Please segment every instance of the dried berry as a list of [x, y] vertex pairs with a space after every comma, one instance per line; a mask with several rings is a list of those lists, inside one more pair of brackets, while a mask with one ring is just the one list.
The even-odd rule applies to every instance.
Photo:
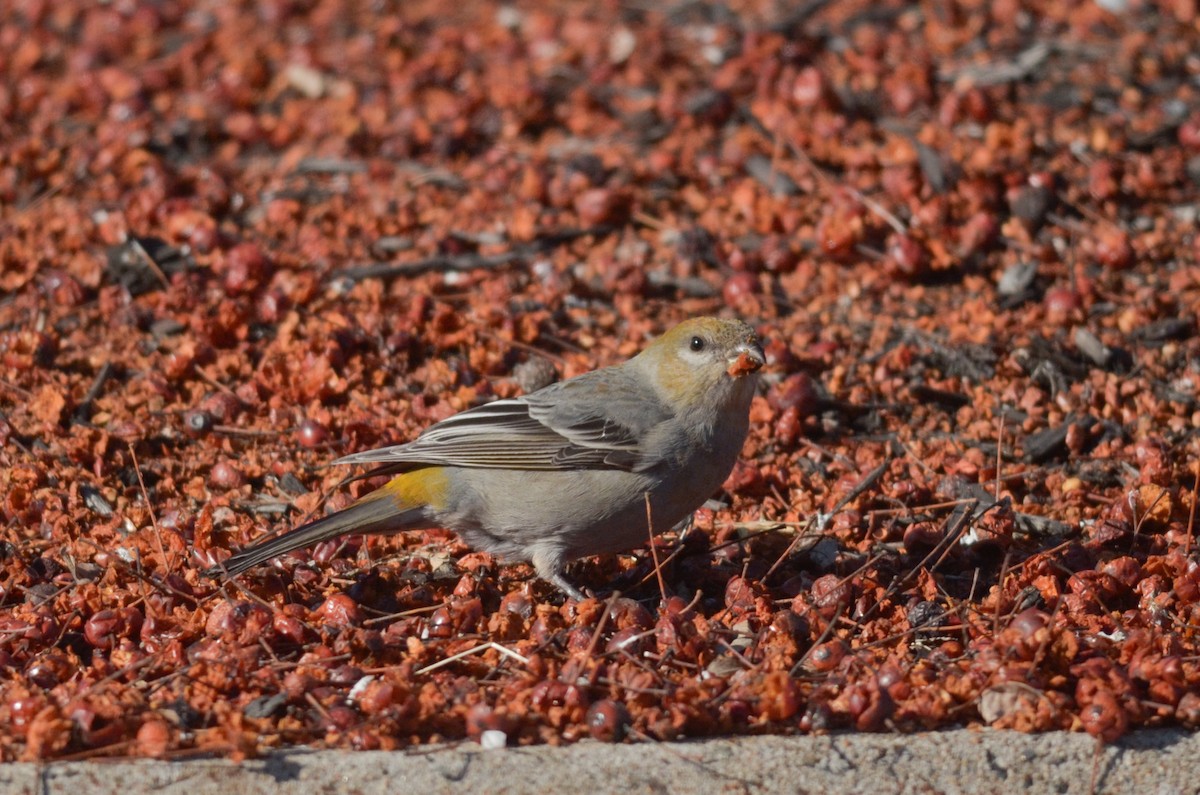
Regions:
[[620, 742], [624, 737], [630, 725], [630, 716], [628, 711], [622, 703], [606, 699], [592, 703], [587, 712], [586, 722], [590, 735], [595, 739], [605, 742]]
[[[435, 4], [407, 4], [402, 24], [368, 3], [230, 3], [199, 17], [183, 4], [28, 0], [1, 18], [0, 297], [0, 762], [124, 756], [254, 755], [281, 743], [389, 750], [469, 736], [483, 748], [572, 741], [845, 730], [910, 732], [982, 723], [1025, 731], [1084, 729], [1105, 742], [1145, 726], [1200, 728], [1200, 616], [1195, 443], [1200, 271], [1193, 196], [1200, 185], [1200, 112], [1195, 111], [1195, 2], [1144, 3], [1121, 14], [1117, 3], [1037, 4], [1036, 20], [1022, 3], [937, 5], [880, 16], [866, 4], [825, 4], [803, 20], [761, 3], [662, 14], [609, 4], [523, 4], [446, 19]], [[347, 506], [384, 481], [367, 470], [327, 468], [339, 455], [408, 441], [442, 418], [628, 358], [679, 318], [721, 310], [762, 330], [766, 359], [739, 463], [688, 525], [664, 528], [651, 556], [640, 514], [627, 518], [641, 550], [580, 560], [565, 575], [595, 598], [566, 599], [515, 553], [493, 558], [441, 528], [326, 541], [230, 580], [202, 575], [250, 540]], [[639, 469], [623, 431], [581, 419], [575, 431], [612, 442], [611, 466]]]

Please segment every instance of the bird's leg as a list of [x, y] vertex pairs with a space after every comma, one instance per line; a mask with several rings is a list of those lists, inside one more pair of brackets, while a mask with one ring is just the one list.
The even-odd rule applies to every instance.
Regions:
[[562, 574], [565, 564], [563, 551], [555, 546], [542, 546], [532, 551], [531, 560], [536, 572], [540, 578], [553, 584], [565, 594], [578, 601], [584, 600], [586, 596], [569, 582]]
[[573, 586], [561, 573], [555, 573], [550, 576], [545, 578], [571, 598], [577, 601], [582, 601], [586, 598], [584, 594]]

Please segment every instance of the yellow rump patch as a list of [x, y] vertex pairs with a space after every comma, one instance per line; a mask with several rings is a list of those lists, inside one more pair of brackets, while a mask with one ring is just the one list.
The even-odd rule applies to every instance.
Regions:
[[449, 485], [449, 480], [444, 470], [439, 467], [428, 467], [398, 475], [378, 490], [391, 497], [401, 509], [423, 505], [427, 505], [435, 509], [444, 508]]

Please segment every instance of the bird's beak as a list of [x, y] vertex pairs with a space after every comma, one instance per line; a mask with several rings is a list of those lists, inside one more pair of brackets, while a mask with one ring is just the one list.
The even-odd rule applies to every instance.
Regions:
[[760, 343], [756, 340], [749, 340], [735, 347], [735, 355], [731, 360], [727, 373], [733, 377], [741, 377], [758, 371], [765, 363], [765, 356]]

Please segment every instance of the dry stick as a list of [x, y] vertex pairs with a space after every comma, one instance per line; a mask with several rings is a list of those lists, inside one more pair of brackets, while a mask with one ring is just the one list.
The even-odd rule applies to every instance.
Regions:
[[280, 432], [275, 430], [269, 430], [242, 428], [235, 426], [220, 424], [211, 426], [213, 432], [229, 436], [248, 438], [274, 438], [280, 435]]
[[807, 439], [801, 439], [797, 442], [803, 445], [805, 450], [813, 450], [831, 461], [839, 463], [850, 468], [855, 464], [845, 455], [825, 447]]
[[788, 505], [788, 501], [781, 493], [776, 483], [770, 483], [769, 486], [771, 493], [777, 500], [781, 507]]
[[257, 639], [258, 644], [273, 661], [271, 666], [273, 669], [276, 665], [283, 664], [283, 662], [266, 641], [264, 637], [260, 635]]
[[964, 629], [966, 625], [960, 620], [960, 624], [934, 625], [936, 621], [949, 614], [949, 610], [947, 613], [930, 619], [907, 630], [895, 633], [875, 641], [871, 641], [857, 646], [856, 649], [870, 649], [885, 646], [895, 641], [929, 630], [947, 634]]
[[[1039, 645], [1031, 662], [1029, 670], [1030, 674], [1040, 668], [1052, 638], [1051, 633], [1048, 632], [1046, 637]], [[1048, 629], [1052, 627], [1061, 609], [1063, 600], [1061, 594], [1056, 600], [1054, 608], [1046, 625]]]
[[[148, 584], [160, 592], [169, 593], [198, 607], [205, 601], [172, 587], [163, 580], [156, 580], [147, 576], [136, 568], [118, 557], [110, 564], [123, 572]], [[77, 541], [86, 544], [99, 551], [108, 551], [92, 540], [81, 536]]]
[[632, 685], [624, 681], [619, 682], [615, 680], [605, 677], [597, 678], [596, 684], [609, 687], [610, 689], [617, 688], [630, 693], [642, 695], [650, 695], [659, 698], [663, 698], [669, 695], [670, 691], [665, 688], [656, 688], [640, 687]]
[[321, 704], [311, 692], [306, 692], [304, 695], [306, 701], [327, 721], [333, 722], [326, 708]]
[[105, 361], [97, 373], [83, 399], [76, 407], [73, 413], [72, 423], [86, 421], [91, 415], [91, 406], [99, 396], [105, 384], [110, 377], [114, 369], [111, 361]]
[[968, 497], [958, 499], [922, 505], [915, 507], [906, 506], [899, 508], [869, 510], [868, 515], [872, 517], [885, 517], [903, 514], [914, 514], [948, 508], [953, 508], [971, 501]]
[[[974, 604], [976, 591], [980, 574], [980, 568], [975, 566], [972, 582], [967, 601], [968, 604]], [[969, 640], [966, 622], [963, 622], [963, 643], [964, 649], [967, 647]]]
[[604, 653], [602, 657], [606, 658], [621, 655], [634, 665], [658, 677], [658, 673], [628, 651], [628, 646], [632, 645], [645, 638], [652, 637], [658, 633], [657, 629], [652, 628], [636, 634], [628, 638], [623, 641], [613, 649]]
[[715, 642], [723, 648], [730, 654], [743, 664], [747, 670], [751, 670], [759, 666], [725, 640], [721, 638], [717, 638]]
[[998, 418], [1000, 423], [998, 433], [995, 474], [995, 487], [994, 500], [998, 503], [1000, 499], [1001, 479], [1002, 455], [1004, 431], [1005, 427], [1003, 414]]
[[27, 401], [31, 401], [33, 397], [33, 393], [5, 379], [0, 379], [0, 386], [11, 391], [21, 398]]
[[[188, 663], [185, 667], [176, 669], [170, 673], [162, 676], [149, 683], [145, 694], [147, 699], [179, 679], [186, 679], [191, 686], [206, 688], [213, 693], [220, 694], [219, 688], [201, 679], [192, 678], [191, 674], [197, 663]], [[321, 658], [325, 661], [332, 660], [336, 658]]]
[[106, 676], [86, 686], [76, 694], [74, 698], [79, 699], [93, 692], [99, 688], [126, 675], [155, 663], [161, 662], [162, 652], [152, 652], [146, 657], [117, 669]]
[[[861, 566], [838, 580], [836, 587], [841, 587], [874, 566], [888, 554], [886, 552], [873, 556], [868, 556]], [[847, 619], [849, 626], [855, 631], [861, 630], [863, 624], [871, 615], [873, 611], [869, 610], [860, 618], [852, 621]], [[872, 609], [877, 608], [879, 604], [878, 601]], [[888, 598], [886, 594], [884, 598]]]
[[998, 634], [1003, 595], [1004, 582], [1007, 574], [1007, 570], [1011, 556], [1011, 550], [1006, 550], [997, 582], [997, 593], [993, 624], [993, 634]]
[[156, 539], [160, 561], [164, 568], [163, 573], [164, 578], [171, 570], [174, 560], [168, 561], [166, 557], [160, 529], [157, 523], [156, 515], [148, 495], [138, 460], [132, 443], [126, 443], [132, 459], [142, 495], [146, 503], [150, 516], [152, 526]]
[[648, 528], [650, 550], [654, 565], [654, 569], [657, 579], [660, 591], [661, 602], [665, 605], [666, 599], [665, 585], [662, 574], [661, 565], [657, 553], [653, 528], [652, 517], [652, 511], [650, 497], [650, 491], [645, 491], [644, 495]]
[[[881, 204], [842, 180], [841, 187], [848, 190], [850, 194], [881, 219], [898, 234], [903, 235], [908, 233], [908, 227]], [[827, 189], [835, 185], [834, 180], [801, 148], [794, 141], [788, 140], [788, 146], [794, 156], [800, 160], [812, 171], [819, 181], [824, 183]]]
[[632, 213], [631, 218], [635, 221], [656, 231], [663, 231], [669, 229], [668, 225], [661, 219], [641, 210]]
[[766, 582], [793, 551], [801, 539], [813, 535], [821, 536], [827, 528], [830, 521], [837, 514], [850, 502], [858, 497], [879, 479], [890, 463], [890, 457], [882, 462], [873, 469], [853, 488], [836, 503], [832, 510], [827, 513], [818, 513], [816, 519], [816, 529], [814, 534], [798, 534], [762, 578], [762, 582]]
[[233, 389], [222, 383], [214, 377], [205, 372], [203, 368], [197, 367], [193, 370], [199, 378], [215, 388], [231, 396], [240, 401]]
[[[686, 549], [682, 543], [677, 543], [675, 547], [666, 558], [661, 561], [663, 567], [671, 563]], [[661, 575], [659, 566], [657, 561], [655, 561], [655, 566], [653, 571], [647, 574], [632, 587], [637, 588], [649, 581], [651, 577], [657, 574], [661, 582]]]
[[528, 664], [528, 658], [493, 641], [489, 641], [472, 648], [459, 652], [441, 660], [418, 669], [414, 673], [418, 675], [427, 673], [450, 664], [456, 661], [483, 651], [494, 649], [502, 655], [516, 660], [523, 664]]
[[[782, 528], [794, 526], [798, 527], [805, 523], [773, 522], [762, 528], [755, 528], [747, 523], [740, 523], [730, 522], [722, 525], [722, 529], [726, 527], [745, 530], [746, 534], [708, 548], [707, 553], [717, 552], [728, 547], [736, 546], [747, 542], [761, 535], [777, 532]], [[802, 536], [808, 538], [818, 537], [817, 533], [807, 533]]]
[[[247, 598], [265, 608], [274, 615], [277, 612], [275, 607], [241, 583], [240, 579], [241, 575], [235, 575], [229, 577], [223, 581], [218, 589], [213, 591], [212, 597], [214, 598], [218, 593], [224, 595], [227, 599], [231, 598], [225, 587], [232, 586], [244, 594]], [[307, 628], [315, 631], [315, 628], [310, 625], [306, 622], [300, 621], [301, 624]]]
[[[49, 187], [39, 193], [22, 206], [15, 207], [16, 217], [29, 212], [46, 202], [68, 187], [70, 187], [79, 180], [80, 176], [70, 176], [58, 184]], [[0, 224], [0, 228], [7, 232], [11, 227], [11, 218]]]
[[817, 639], [805, 652], [792, 668], [789, 673], [790, 677], [795, 678], [815, 648], [826, 642], [837, 624], [846, 608], [846, 603], [838, 604], [834, 617], [828, 623], [827, 627]]
[[170, 281], [159, 265], [136, 237], [130, 237], [128, 243], [140, 257], [159, 281], [163, 288], [170, 288]]
[[[589, 664], [593, 657], [601, 635], [608, 621], [610, 613], [620, 595], [620, 591], [614, 591], [609, 598], [587, 648], [584, 657], [585, 662]], [[598, 666], [588, 674], [587, 688], [594, 687]]]
[[[894, 579], [885, 592], [882, 598], [869, 608], [859, 621], [865, 621], [874, 615], [883, 601], [889, 598], [897, 592], [933, 558], [935, 554], [941, 554], [929, 570], [936, 568], [950, 551], [969, 524], [974, 508], [964, 512], [956, 527], [952, 528], [940, 542], [914, 567], [904, 576]], [[978, 505], [978, 500], [972, 500], [967, 504]]]
[[948, 605], [953, 603], [952, 611], [960, 625], [954, 628], [960, 632], [962, 647], [965, 653], [969, 646], [970, 636], [970, 631], [973, 625], [971, 619], [974, 608], [970, 601], [973, 596], [973, 590], [966, 601], [955, 600], [941, 583], [935, 583], [938, 591], [946, 601]]
[[125, 759], [139, 759], [137, 755], [128, 754], [124, 753], [137, 744], [137, 739], [131, 739], [116, 742], [109, 745], [90, 748], [73, 753], [55, 757], [52, 761], [56, 763], [83, 761], [104, 757], [115, 756]]
[[[939, 567], [951, 551], [953, 547], [953, 542], [946, 545], [939, 556], [934, 562], [931, 569], [935, 569]], [[963, 521], [960, 525], [960, 531], [957, 535], [961, 535], [969, 524], [968, 520], [965, 516]], [[994, 504], [991, 506], [987, 506], [976, 519], [982, 518], [988, 512], [998, 504]], [[955, 543], [958, 539], [957, 537], [954, 539]]]
[[598, 225], [574, 229], [563, 229], [539, 234], [533, 241], [514, 246], [507, 251], [492, 255], [482, 255], [474, 252], [458, 255], [438, 255], [419, 260], [402, 263], [378, 263], [349, 267], [337, 272], [334, 277], [356, 282], [369, 278], [388, 279], [434, 271], [439, 272], [496, 269], [503, 268], [514, 263], [552, 250], [586, 236], [601, 236], [613, 232], [613, 227]]
[[1187, 528], [1187, 539], [1184, 552], [1185, 557], [1190, 556], [1193, 537], [1194, 526], [1197, 510], [1197, 496], [1200, 491], [1200, 462], [1197, 462], [1195, 469], [1195, 478], [1193, 488], [1193, 502], [1189, 516]]
[[436, 604], [423, 607], [414, 608], [396, 613], [388, 614], [365, 620], [362, 622], [364, 626], [369, 626], [424, 613], [433, 612], [442, 607], [448, 607], [448, 601]]
[[568, 363], [565, 359], [555, 354], [550, 353], [534, 346], [515, 339], [509, 339], [482, 328], [478, 333], [484, 338], [493, 340], [499, 344], [522, 350], [550, 361], [561, 367], [565, 367]]
[[1133, 489], [1126, 494], [1126, 500], [1130, 507], [1132, 515], [1135, 517], [1133, 537], [1130, 546], [1131, 551], [1140, 534], [1141, 527], [1162, 499], [1168, 495], [1168, 491], [1165, 489], [1160, 490], [1157, 496], [1154, 500], [1145, 510], [1140, 517], [1137, 514], [1137, 501], [1138, 489]]

